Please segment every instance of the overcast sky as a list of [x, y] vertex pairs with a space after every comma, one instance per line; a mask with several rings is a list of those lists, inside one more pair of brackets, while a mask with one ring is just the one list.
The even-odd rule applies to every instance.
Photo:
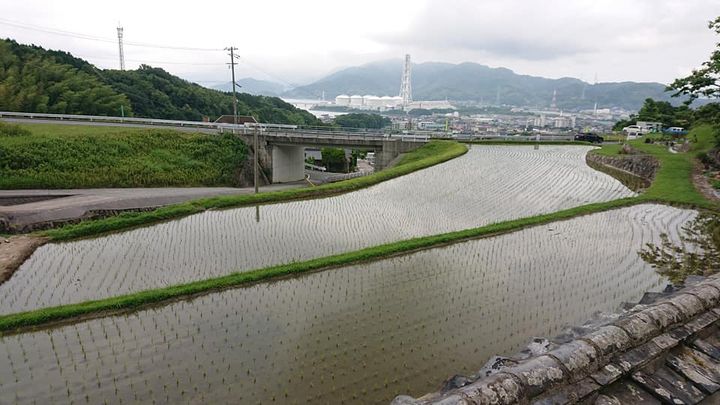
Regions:
[[[0, 36], [49, 48], [65, 50], [104, 68], [118, 68], [117, 24], [124, 26], [126, 66], [132, 69], [143, 63], [161, 67], [184, 78], [209, 85], [229, 81], [228, 58], [222, 48], [234, 45], [241, 58], [237, 73], [238, 79], [247, 76], [295, 84], [304, 84], [344, 67], [411, 54], [414, 61], [475, 62], [495, 67], [506, 67], [520, 73], [554, 78], [568, 76], [591, 81], [655, 81], [666, 83], [686, 74], [706, 60], [719, 39], [707, 26], [708, 21], [720, 14], [720, 0], [365, 0], [361, 1], [327, 0], [192, 1], [126, 0], [119, 2], [91, 0], [1, 0]], [[177, 47], [217, 49], [212, 51], [192, 51], [132, 46], [134, 42]], [[82, 34], [94, 40], [57, 34], [57, 30]]]

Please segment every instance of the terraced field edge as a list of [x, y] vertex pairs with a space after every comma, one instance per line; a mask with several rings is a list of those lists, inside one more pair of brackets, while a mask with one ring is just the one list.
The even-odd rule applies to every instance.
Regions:
[[284, 202], [294, 200], [321, 198], [358, 190], [401, 176], [442, 163], [465, 154], [468, 150], [467, 146], [457, 142], [437, 140], [431, 142], [404, 156], [398, 165], [370, 175], [315, 187], [285, 190], [246, 195], [223, 196], [194, 200], [179, 204], [171, 205], [147, 212], [128, 212], [112, 217], [94, 220], [90, 220], [45, 231], [40, 234], [54, 241], [63, 241], [124, 230], [172, 219], [175, 219], [207, 210]]
[[549, 141], [537, 141], [531, 138], [515, 140], [484, 140], [462, 141], [464, 143], [468, 144], [491, 145], [561, 145], [568, 146], [566, 145], [587, 146], [597, 146], [599, 145], [583, 141], [565, 141], [561, 140]]
[[341, 254], [243, 272], [237, 272], [224, 276], [98, 300], [46, 308], [25, 312], [0, 316], [0, 333], [17, 332], [21, 329], [40, 326], [51, 323], [89, 315], [90, 314], [134, 310], [145, 306], [175, 299], [289, 275], [298, 274], [368, 261], [440, 246], [476, 238], [494, 236], [556, 221], [636, 204], [643, 201], [635, 197], [600, 203], [589, 204], [552, 213], [496, 223], [480, 227], [423, 237], [414, 238], [371, 247]]
[[[394, 242], [336, 255], [299, 262], [280, 265], [203, 280], [104, 299], [47, 308], [25, 312], [0, 316], [0, 334], [14, 333], [29, 328], [91, 315], [134, 310], [153, 304], [279, 277], [359, 263], [482, 237], [487, 237], [516, 231], [530, 227], [642, 203], [662, 203], [682, 207], [718, 210], [718, 206], [708, 201], [694, 189], [687, 170], [692, 170], [692, 156], [675, 154], [656, 148], [642, 148], [660, 160], [660, 168], [651, 187], [641, 196], [585, 205], [551, 213], [496, 223], [481, 227]], [[427, 161], [424, 157], [389, 170], [410, 169]], [[223, 206], [226, 198], [205, 200], [210, 207]], [[189, 204], [191, 207], [179, 207], [179, 211], [196, 209], [203, 210], [204, 206]], [[155, 214], [157, 218], [174, 215], [173, 212]], [[270, 194], [283, 194], [288, 193], [284, 191]]]
[[[712, 128], [708, 126], [700, 126], [691, 130], [688, 137], [697, 139], [696, 143], [692, 143], [690, 151], [682, 153], [671, 153], [666, 145], [647, 143], [640, 139], [627, 142], [634, 148], [640, 152], [650, 155], [659, 160], [660, 164], [654, 179], [650, 186], [639, 198], [647, 202], [657, 202], [716, 211], [720, 210], [720, 205], [707, 199], [695, 187], [692, 180], [693, 168], [696, 154], [710, 150], [713, 144], [709, 141], [713, 136]], [[601, 148], [588, 152], [609, 156], [620, 156], [621, 145], [605, 145]]]

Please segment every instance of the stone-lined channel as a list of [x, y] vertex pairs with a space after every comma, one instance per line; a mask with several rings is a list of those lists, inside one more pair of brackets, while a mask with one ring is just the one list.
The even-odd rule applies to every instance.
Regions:
[[468, 154], [448, 162], [362, 190], [336, 197], [263, 206], [257, 212], [255, 207], [206, 212], [175, 221], [98, 238], [48, 245], [39, 248], [0, 289], [0, 314], [10, 313], [101, 298], [223, 275], [234, 272], [330, 255], [399, 240], [480, 226], [495, 222], [555, 211], [592, 202], [605, 201], [635, 195], [618, 181], [587, 166], [584, 159], [589, 147], [575, 146], [543, 146], [537, 151], [531, 146], [472, 146]]
[[515, 353], [533, 336], [554, 336], [565, 326], [580, 323], [598, 311], [615, 311], [622, 302], [636, 302], [644, 292], [662, 289], [664, 281], [638, 257], [637, 251], [666, 232], [675, 240], [682, 225], [693, 218], [696, 212], [657, 205], [639, 205], [553, 223], [491, 238], [475, 240], [365, 264], [336, 269], [215, 293], [127, 315], [107, 317], [46, 330], [0, 337], [0, 391], [4, 400], [15, 403], [153, 403], [270, 403], [355, 404], [387, 403], [398, 394], [420, 395], [437, 389], [442, 380], [455, 373], [473, 374], [491, 355]]

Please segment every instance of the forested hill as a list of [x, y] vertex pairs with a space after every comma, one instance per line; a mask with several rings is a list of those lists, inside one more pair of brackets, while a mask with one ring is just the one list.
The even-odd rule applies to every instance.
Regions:
[[[0, 39], [0, 111], [13, 111], [67, 114], [109, 115], [116, 116], [121, 115], [121, 106], [126, 116], [184, 120], [200, 120], [205, 116], [214, 119], [223, 114], [232, 114], [232, 97], [230, 93], [209, 89], [174, 76], [160, 68], [141, 65], [139, 69], [125, 71], [100, 69], [84, 60], [77, 58], [66, 52], [49, 50], [34, 46], [23, 45], [8, 39]], [[306, 125], [316, 125], [320, 122], [310, 113], [296, 108], [276, 97], [254, 96], [242, 93], [238, 97], [238, 113], [242, 115], [254, 115], [260, 122]]]

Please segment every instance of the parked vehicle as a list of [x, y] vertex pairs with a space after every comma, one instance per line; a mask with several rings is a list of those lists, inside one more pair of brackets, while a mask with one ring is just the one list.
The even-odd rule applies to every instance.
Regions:
[[670, 127], [664, 130], [663, 129], [663, 133], [668, 134], [675, 136], [682, 136], [687, 135], [688, 131], [681, 127]]
[[604, 138], [596, 134], [592, 133], [589, 133], [585, 134], [581, 134], [575, 135], [574, 140], [577, 141], [581, 141], [595, 143], [602, 143], [604, 140]]

